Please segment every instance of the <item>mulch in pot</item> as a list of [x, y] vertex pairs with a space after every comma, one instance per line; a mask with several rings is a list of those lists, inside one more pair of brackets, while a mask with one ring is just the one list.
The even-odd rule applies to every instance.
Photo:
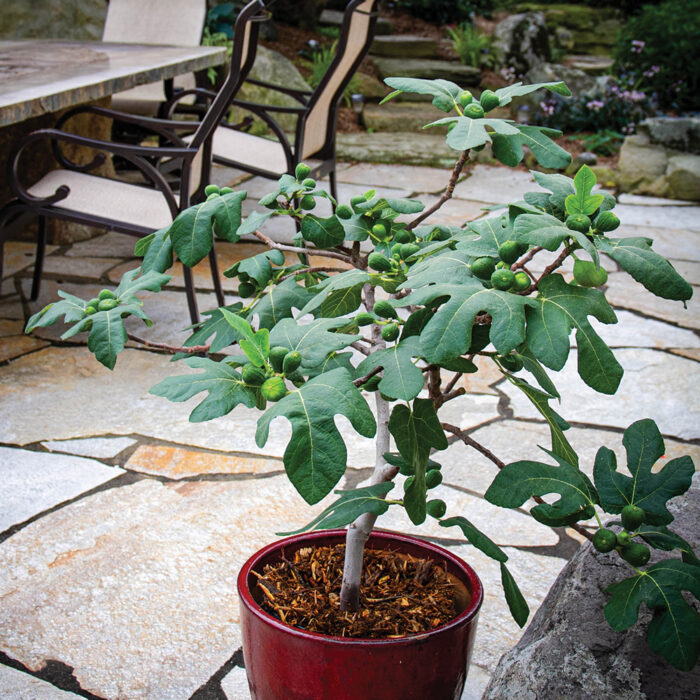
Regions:
[[377, 639], [399, 637], [427, 632], [453, 619], [466, 607], [464, 586], [439, 563], [392, 551], [365, 549], [359, 609], [355, 612], [340, 611], [339, 600], [344, 558], [345, 544], [339, 544], [332, 547], [303, 548], [286, 557], [283, 549], [281, 561], [267, 566], [262, 574], [256, 574], [262, 595], [261, 605], [268, 612], [287, 624], [307, 631], [336, 636]]

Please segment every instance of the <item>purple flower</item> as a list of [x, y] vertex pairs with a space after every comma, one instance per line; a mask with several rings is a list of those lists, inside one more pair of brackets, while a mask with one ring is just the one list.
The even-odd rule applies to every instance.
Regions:
[[632, 43], [631, 51], [634, 53], [640, 54], [643, 50], [645, 46], [645, 41], [637, 40], [632, 40], [631, 45]]
[[592, 100], [588, 102], [587, 101], [586, 106], [587, 108], [597, 112], [605, 106], [604, 102], [603, 102], [599, 100]]

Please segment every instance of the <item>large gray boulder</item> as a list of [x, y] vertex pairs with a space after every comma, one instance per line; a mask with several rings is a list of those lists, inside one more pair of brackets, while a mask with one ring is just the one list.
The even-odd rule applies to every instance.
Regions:
[[495, 42], [495, 48], [500, 51], [503, 58], [502, 62], [506, 66], [512, 67], [518, 75], [524, 75], [531, 69], [551, 60], [551, 53], [549, 39], [545, 21], [545, 15], [540, 12], [524, 12], [526, 13], [512, 15], [501, 21], [494, 30]]
[[[307, 90], [311, 89], [293, 63], [284, 56], [275, 51], [259, 45], [257, 49], [256, 59], [250, 74], [252, 78], [288, 88], [300, 90]], [[270, 105], [299, 107], [300, 103], [290, 96], [265, 88], [249, 84], [245, 84], [238, 95], [242, 100]], [[273, 114], [274, 118], [280, 123], [285, 131], [293, 131], [295, 127], [297, 116], [288, 114]], [[241, 110], [236, 110], [234, 120], [240, 119], [243, 115]]]
[[0, 38], [44, 38], [86, 40], [97, 40], [101, 39], [108, 4], [103, 0], [19, 0], [2, 0], [1, 7]]
[[[700, 666], [688, 673], [673, 668], [660, 656], [650, 651], [645, 639], [651, 614], [642, 604], [639, 622], [623, 633], [613, 631], [603, 617], [603, 607], [607, 600], [604, 588], [630, 575], [632, 570], [614, 553], [601, 555], [588, 543], [581, 547], [563, 570], [517, 645], [502, 657], [481, 700], [501, 700], [506, 697], [521, 700], [589, 700], [593, 698], [613, 698], [617, 700], [686, 700], [696, 696], [700, 684]], [[668, 508], [676, 518], [670, 527], [690, 542], [696, 551], [700, 545], [700, 489], [696, 485], [685, 496], [675, 499]], [[654, 561], [660, 557], [654, 551]]]
[[647, 136], [650, 142], [668, 148], [698, 155], [700, 154], [700, 117], [658, 117], [648, 119], [640, 123], [637, 128], [638, 133]]

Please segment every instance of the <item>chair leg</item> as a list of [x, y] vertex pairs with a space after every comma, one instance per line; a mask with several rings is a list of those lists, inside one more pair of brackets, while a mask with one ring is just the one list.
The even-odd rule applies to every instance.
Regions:
[[183, 273], [188, 307], [192, 324], [198, 323], [200, 319], [199, 316], [197, 302], [195, 292], [192, 270], [183, 264]]
[[335, 164], [331, 170], [330, 169], [329, 176], [330, 192], [333, 198], [337, 201], [338, 197], [337, 190], [337, 185]]
[[218, 269], [218, 262], [217, 262], [214, 244], [212, 244], [212, 247], [209, 253], [209, 261], [212, 277], [217, 303], [219, 307], [225, 306], [225, 300]]
[[46, 216], [38, 216], [38, 227], [37, 248], [30, 299], [34, 301], [38, 298], [40, 287], [46, 247]]

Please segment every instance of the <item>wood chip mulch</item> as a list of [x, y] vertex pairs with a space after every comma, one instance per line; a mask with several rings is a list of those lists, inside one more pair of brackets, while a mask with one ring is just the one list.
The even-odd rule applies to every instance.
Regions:
[[277, 564], [267, 566], [262, 574], [257, 574], [259, 587], [263, 594], [262, 607], [287, 624], [313, 632], [337, 636], [361, 638], [392, 638], [427, 632], [453, 619], [465, 606], [457, 607], [456, 596], [465, 590], [457, 591], [458, 582], [441, 566], [429, 561], [390, 551], [365, 549], [359, 611], [353, 612], [340, 612], [339, 603], [345, 544], [300, 549], [288, 559], [282, 552], [282, 560]]

